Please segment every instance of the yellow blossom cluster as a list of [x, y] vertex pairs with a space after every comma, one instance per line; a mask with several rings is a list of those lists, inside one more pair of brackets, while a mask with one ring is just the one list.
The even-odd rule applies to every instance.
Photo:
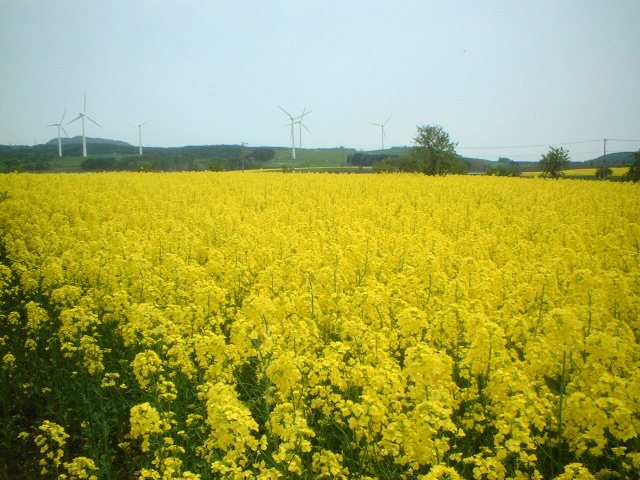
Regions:
[[85, 457], [76, 457], [70, 462], [65, 462], [64, 466], [67, 472], [66, 474], [60, 474], [58, 478], [61, 480], [97, 480], [98, 478], [96, 474], [98, 470], [93, 460]]
[[[270, 173], [201, 173], [169, 174], [7, 175], [0, 177], [0, 189], [9, 193], [0, 210], [0, 375], [9, 390], [23, 394], [26, 409], [38, 415], [36, 444], [43, 450], [44, 470], [57, 469], [68, 478], [136, 477], [152, 479], [243, 478], [408, 478], [441, 479], [631, 478], [640, 476], [640, 196], [637, 184], [455, 176], [432, 178], [416, 175], [305, 175]], [[70, 462], [63, 461], [67, 430], [72, 437]], [[63, 430], [45, 418], [67, 419]]]
[[[33, 441], [38, 449], [38, 464], [41, 468], [40, 473], [43, 476], [51, 472], [55, 472], [61, 467], [65, 451], [65, 447], [69, 438], [63, 427], [46, 419], [37, 429], [37, 433], [33, 439]], [[32, 436], [27, 432], [22, 432], [18, 435], [25, 440]]]

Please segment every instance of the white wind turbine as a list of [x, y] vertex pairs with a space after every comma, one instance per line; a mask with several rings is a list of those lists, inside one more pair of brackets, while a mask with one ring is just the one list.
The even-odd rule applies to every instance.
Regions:
[[373, 125], [375, 125], [381, 127], [381, 139], [382, 149], [384, 149], [384, 141], [385, 137], [386, 137], [384, 128], [388, 121], [390, 120], [391, 116], [385, 121], [385, 122], [381, 124], [369, 122]]
[[142, 130], [142, 126], [143, 126], [150, 122], [148, 121], [145, 122], [136, 124], [138, 126], [139, 134], [139, 156], [141, 156], [143, 155], [142, 146], [142, 136], [141, 132]]
[[61, 129], [68, 138], [68, 134], [63, 127], [63, 123], [66, 112], [66, 107], [63, 113], [63, 114], [63, 115], [59, 123], [52, 124], [47, 126], [53, 126], [57, 127], [58, 141], [58, 151], [59, 157], [62, 157], [61, 138]]
[[290, 125], [291, 129], [291, 134], [292, 154], [292, 158], [294, 161], [296, 157], [295, 152], [295, 132], [294, 128], [296, 124], [295, 119], [296, 121], [297, 117], [295, 118], [291, 116], [288, 112], [281, 107], [279, 105], [279, 107], [289, 118], [291, 122], [291, 123], [286, 125]]
[[82, 133], [83, 157], [87, 157], [86, 141], [85, 130], [85, 123], [84, 119], [86, 118], [98, 126], [101, 127], [98, 123], [89, 117], [86, 113], [86, 94], [85, 92], [84, 99], [83, 112], [78, 114], [76, 118], [67, 124], [72, 123], [81, 118], [82, 124]]
[[299, 128], [299, 147], [301, 150], [302, 146], [302, 128], [304, 127], [305, 131], [306, 129], [308, 133], [311, 133], [307, 126], [303, 124], [303, 120], [304, 116], [309, 114], [313, 112], [312, 111], [306, 112], [306, 108], [305, 106], [301, 115], [295, 118], [299, 121], [295, 122], [298, 124]]

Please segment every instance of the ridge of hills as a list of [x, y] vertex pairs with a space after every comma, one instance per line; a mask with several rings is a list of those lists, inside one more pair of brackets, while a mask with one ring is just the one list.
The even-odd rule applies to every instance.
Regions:
[[[122, 146], [136, 148], [131, 144], [123, 141], [93, 137], [86, 137], [86, 144], [102, 144]], [[63, 146], [74, 145], [82, 145], [82, 136], [78, 135], [73, 137], [61, 137], [61, 143]], [[58, 146], [58, 138], [53, 138], [43, 145], [49, 145]]]

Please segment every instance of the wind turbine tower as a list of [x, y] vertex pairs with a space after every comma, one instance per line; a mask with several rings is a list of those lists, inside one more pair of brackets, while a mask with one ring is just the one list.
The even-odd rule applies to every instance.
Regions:
[[310, 112], [312, 111], [306, 112], [306, 108], [305, 106], [301, 115], [295, 118], [299, 121], [295, 122], [298, 124], [299, 128], [299, 149], [303, 148], [302, 147], [302, 128], [304, 128], [309, 133], [311, 133], [309, 129], [308, 129], [306, 125], [304, 125], [303, 120], [304, 116], [309, 114], [313, 112]]
[[57, 127], [58, 141], [58, 151], [59, 157], [62, 157], [61, 138], [61, 130], [64, 132], [67, 137], [69, 136], [62, 126], [66, 112], [66, 107], [63, 113], [63, 115], [59, 123], [52, 124], [47, 126], [53, 126]]
[[296, 160], [295, 143], [295, 132], [294, 128], [296, 124], [295, 119], [296, 121], [297, 117], [295, 118], [291, 116], [288, 112], [281, 107], [279, 105], [279, 107], [289, 118], [291, 123], [286, 125], [290, 125], [291, 129], [291, 134], [292, 156], [292, 160]]
[[101, 127], [98, 123], [89, 117], [86, 113], [86, 94], [85, 92], [84, 99], [83, 112], [78, 114], [76, 118], [67, 124], [72, 123], [81, 118], [82, 126], [82, 137], [83, 153], [83, 157], [87, 157], [86, 141], [85, 130], [85, 118], [86, 118], [98, 126]]
[[139, 156], [141, 156], [143, 155], [142, 146], [142, 136], [141, 132], [142, 130], [142, 126], [143, 126], [150, 122], [146, 121], [148, 122], [139, 123], [137, 124], [139, 132]]
[[384, 149], [384, 141], [385, 137], [386, 137], [384, 128], [386, 124], [387, 124], [391, 117], [391, 115], [385, 122], [381, 124], [375, 123], [371, 123], [372, 125], [379, 126], [381, 129], [381, 141], [382, 149]]

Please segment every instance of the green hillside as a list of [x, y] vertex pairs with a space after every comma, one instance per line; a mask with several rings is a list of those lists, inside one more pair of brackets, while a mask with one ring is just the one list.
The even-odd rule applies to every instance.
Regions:
[[407, 146], [396, 146], [385, 149], [382, 149], [367, 151], [364, 153], [376, 155], [379, 154], [395, 156], [401, 156], [408, 155], [411, 151], [413, 147]]
[[296, 157], [295, 161], [291, 160], [291, 148], [273, 147], [276, 153], [274, 158], [270, 161], [265, 163], [265, 168], [281, 167], [285, 166], [306, 167], [338, 167], [345, 166], [349, 155], [356, 152], [356, 149], [346, 148], [338, 148], [306, 149], [296, 149]]
[[583, 165], [587, 166], [599, 166], [603, 164], [611, 166], [624, 166], [633, 164], [635, 160], [634, 155], [635, 157], [636, 152], [614, 152], [616, 153], [611, 153], [604, 156], [600, 156], [594, 159], [589, 161], [583, 162]]
[[[315, 168], [348, 166], [348, 156], [358, 152], [368, 155], [377, 155], [400, 156], [408, 155], [412, 147], [400, 146], [381, 150], [361, 151], [351, 148], [342, 147], [313, 149], [296, 149], [296, 159], [293, 164], [297, 167]], [[291, 148], [274, 147], [276, 154], [275, 158], [270, 162], [265, 165], [265, 167], [275, 167], [288, 166], [292, 165], [291, 152]]]

